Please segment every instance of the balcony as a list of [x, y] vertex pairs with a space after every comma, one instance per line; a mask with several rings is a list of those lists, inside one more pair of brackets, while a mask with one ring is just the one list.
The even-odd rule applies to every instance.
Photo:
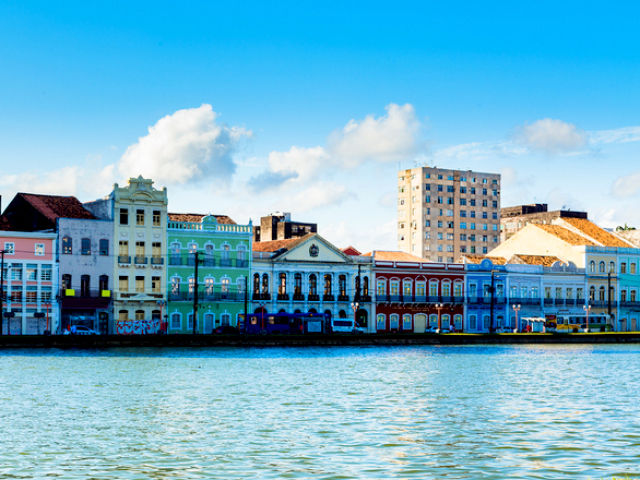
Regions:
[[220, 266], [223, 267], [230, 267], [232, 266], [232, 262], [231, 259], [227, 258], [221, 258], [220, 261]]
[[211, 255], [206, 255], [206, 253], [204, 257], [204, 261], [203, 265], [206, 267], [214, 267], [215, 265], [215, 260], [213, 256]]
[[[242, 302], [245, 298], [245, 292], [241, 291], [210, 291], [206, 290], [198, 293], [198, 300], [203, 303], [208, 302]], [[168, 297], [169, 301], [177, 302], [178, 301], [193, 302], [194, 298], [193, 292], [185, 291], [181, 291], [177, 292], [169, 292]]]
[[111, 299], [111, 290], [91, 289], [66, 289], [62, 288], [60, 291], [60, 299], [72, 298], [99, 299]]
[[237, 260], [236, 261], [236, 267], [239, 268], [248, 268], [249, 262], [248, 264], [248, 260], [243, 260], [239, 259]]
[[181, 257], [177, 256], [172, 256], [170, 257], [169, 258], [169, 265], [172, 266], [179, 266], [183, 265], [183, 260]]
[[372, 300], [371, 296], [367, 294], [364, 295], [359, 298], [360, 303], [361, 302], [371, 302]]
[[118, 263], [122, 265], [127, 265], [131, 264], [131, 256], [125, 256], [119, 255], [118, 258]]
[[147, 263], [147, 258], [143, 256], [135, 256], [134, 259], [135, 265], [146, 265]]
[[640, 308], [640, 301], [627, 301], [625, 300], [620, 302], [620, 306], [623, 308]]
[[580, 299], [576, 299], [576, 303], [578, 306], [582, 306], [585, 305], [585, 299], [581, 298]]
[[453, 299], [453, 303], [456, 304], [462, 304], [466, 301], [465, 300], [464, 296], [454, 296]]
[[304, 302], [305, 300], [304, 295], [300, 294], [294, 294], [293, 297], [293, 301], [296, 302]]
[[338, 295], [338, 301], [341, 302], [349, 302], [350, 300], [349, 296], [347, 295]]
[[555, 298], [554, 300], [554, 304], [557, 306], [563, 306], [564, 304], [564, 299], [560, 298]]
[[150, 257], [151, 262], [150, 262], [152, 266], [159, 266], [164, 265], [164, 258], [156, 256], [151, 256], [153, 257]]
[[320, 300], [320, 298], [318, 294], [309, 294], [308, 297], [308, 301], [312, 302], [319, 302]]
[[324, 294], [323, 297], [323, 301], [328, 302], [335, 301], [335, 296], [331, 294]]
[[277, 298], [278, 301], [288, 301], [289, 299], [289, 295], [285, 293], [278, 293]]
[[549, 298], [544, 298], [544, 306], [551, 306], [553, 303], [553, 299]]
[[574, 306], [576, 302], [576, 300], [574, 299], [566, 299], [566, 305], [569, 306]]
[[268, 293], [253, 293], [252, 298], [254, 300], [271, 300], [271, 295]]
[[444, 303], [453, 303], [453, 297], [449, 296], [442, 296], [441, 298], [441, 302]]

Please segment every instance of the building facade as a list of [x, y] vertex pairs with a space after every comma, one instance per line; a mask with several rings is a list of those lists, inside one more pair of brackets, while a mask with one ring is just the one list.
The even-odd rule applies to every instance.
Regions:
[[577, 218], [588, 219], [588, 213], [582, 212], [566, 210], [548, 211], [548, 204], [529, 204], [502, 208], [500, 212], [500, 241], [502, 242], [510, 238], [528, 224], [552, 224], [553, 221], [559, 218]]
[[371, 321], [373, 310], [371, 294], [371, 258], [346, 255], [339, 249], [317, 234], [309, 234], [301, 238], [253, 243], [253, 263], [251, 287], [252, 308], [255, 313], [265, 312], [308, 313], [325, 313], [334, 318], [349, 318], [354, 320], [356, 325], [364, 331], [374, 333], [376, 328]]
[[287, 212], [277, 212], [260, 218], [260, 225], [253, 227], [254, 235], [254, 241], [259, 242], [290, 239], [302, 237], [310, 233], [317, 233], [317, 224], [311, 223], [295, 222], [291, 220], [291, 214]]
[[391, 252], [373, 251], [373, 270], [375, 285], [375, 312], [376, 332], [383, 333], [403, 332], [408, 333], [423, 333], [432, 327], [453, 328], [459, 332], [466, 331], [463, 323], [464, 307], [464, 281], [465, 277], [464, 266], [460, 264], [445, 264], [426, 262], [418, 257], [401, 252]]
[[[131, 178], [125, 188], [114, 183], [114, 189], [108, 196], [100, 200], [84, 204], [97, 218], [112, 221], [114, 246], [117, 241], [117, 250], [113, 256], [112, 276], [117, 282], [116, 295], [112, 298], [115, 323], [134, 320], [159, 323], [162, 315], [161, 310], [166, 304], [166, 265], [165, 258], [167, 233], [167, 205], [168, 201], [166, 187], [159, 191], [153, 187], [153, 181], [141, 177]], [[114, 331], [119, 330], [116, 324]]]
[[499, 244], [500, 207], [500, 174], [442, 169], [429, 167], [420, 167], [398, 172], [398, 248], [402, 251], [436, 262], [452, 263], [461, 253], [486, 254]]
[[83, 325], [102, 334], [114, 334], [113, 310], [111, 301], [114, 284], [114, 252], [113, 239], [114, 229], [112, 220], [57, 218], [58, 237], [56, 247], [56, 258], [59, 266], [60, 282], [59, 294], [61, 313], [61, 329], [65, 330], [74, 325]]
[[[168, 317], [168, 333], [193, 333], [194, 298], [197, 294], [196, 333], [211, 334], [213, 329], [219, 326], [237, 326], [249, 305], [247, 289], [251, 268], [252, 225], [238, 225], [227, 217], [222, 216], [183, 214], [169, 214], [167, 233], [168, 257], [168, 305], [166, 310]], [[196, 260], [198, 260], [198, 274], [196, 283]]]
[[19, 335], [29, 335], [42, 334], [47, 330], [55, 333], [59, 327], [59, 307], [56, 295], [58, 284], [58, 273], [55, 258], [55, 248], [56, 234], [51, 232], [0, 231], [0, 244], [4, 252], [4, 269], [2, 273], [4, 280], [2, 287], [3, 297], [2, 334]]

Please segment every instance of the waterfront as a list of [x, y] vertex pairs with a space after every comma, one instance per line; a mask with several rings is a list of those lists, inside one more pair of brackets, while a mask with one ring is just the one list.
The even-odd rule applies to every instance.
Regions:
[[640, 345], [522, 345], [514, 346], [462, 346], [274, 348], [47, 350], [0, 350], [0, 448], [3, 453], [0, 476], [12, 478], [52, 477], [61, 478], [307, 478], [336, 479], [359, 478], [606, 478], [640, 474], [640, 425], [636, 405], [640, 390]]

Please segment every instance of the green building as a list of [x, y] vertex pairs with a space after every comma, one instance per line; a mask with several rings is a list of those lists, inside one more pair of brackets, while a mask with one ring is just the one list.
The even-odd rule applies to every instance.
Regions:
[[[213, 215], [177, 214], [169, 213], [167, 226], [168, 264], [167, 278], [168, 294], [167, 314], [168, 318], [168, 333], [193, 333], [194, 296], [197, 290], [197, 302], [196, 331], [201, 334], [210, 334], [214, 328], [227, 325], [237, 326], [239, 318], [244, 314], [247, 297], [246, 284], [250, 275], [251, 259], [252, 225], [238, 225], [227, 216]], [[197, 281], [195, 276], [197, 268]]]

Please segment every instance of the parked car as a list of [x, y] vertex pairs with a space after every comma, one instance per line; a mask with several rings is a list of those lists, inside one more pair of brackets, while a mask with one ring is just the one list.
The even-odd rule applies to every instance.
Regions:
[[63, 335], [72, 335], [70, 334], [79, 335], [99, 335], [99, 332], [82, 325], [76, 325], [75, 328], [75, 333], [73, 333], [69, 330], [65, 330], [63, 331]]
[[238, 334], [238, 330], [235, 327], [227, 325], [223, 325], [215, 328], [212, 333], [216, 335], [234, 335]]
[[513, 333], [514, 329], [513, 327], [505, 326], [501, 326], [496, 329], [497, 334], [498, 333]]

